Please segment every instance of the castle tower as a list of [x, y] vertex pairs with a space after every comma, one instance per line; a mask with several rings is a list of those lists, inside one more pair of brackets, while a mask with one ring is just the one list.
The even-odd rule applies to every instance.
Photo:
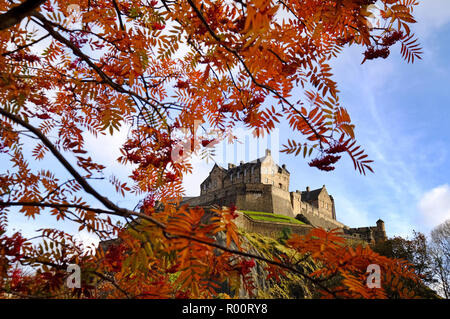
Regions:
[[376, 223], [378, 230], [381, 231], [385, 232], [385, 225], [383, 220], [379, 219]]
[[385, 229], [385, 225], [383, 220], [379, 219], [376, 223], [376, 231], [374, 232], [375, 242], [385, 241], [387, 238], [387, 237]]

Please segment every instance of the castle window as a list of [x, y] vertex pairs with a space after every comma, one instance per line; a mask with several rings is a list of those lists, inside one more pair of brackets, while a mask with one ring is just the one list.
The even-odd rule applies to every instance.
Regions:
[[268, 183], [268, 178], [265, 178], [265, 183]]

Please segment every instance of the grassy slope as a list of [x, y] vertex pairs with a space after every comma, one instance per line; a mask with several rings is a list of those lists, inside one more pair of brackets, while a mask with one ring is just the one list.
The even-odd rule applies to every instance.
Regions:
[[281, 215], [270, 213], [262, 212], [246, 211], [242, 211], [243, 213], [249, 217], [254, 220], [259, 220], [277, 222], [281, 222], [295, 224], [304, 224], [304, 223], [294, 218], [289, 217]]

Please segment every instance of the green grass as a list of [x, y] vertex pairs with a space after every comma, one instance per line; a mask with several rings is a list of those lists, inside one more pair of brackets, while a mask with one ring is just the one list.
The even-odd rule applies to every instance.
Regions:
[[263, 212], [245, 211], [241, 211], [249, 217], [254, 220], [259, 220], [275, 222], [279, 222], [295, 224], [304, 224], [304, 223], [294, 218], [289, 217], [277, 214]]

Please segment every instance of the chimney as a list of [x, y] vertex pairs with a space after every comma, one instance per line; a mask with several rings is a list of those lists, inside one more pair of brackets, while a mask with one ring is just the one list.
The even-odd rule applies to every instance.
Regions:
[[310, 187], [308, 185], [306, 188], [306, 192], [310, 192]]
[[243, 165], [244, 163], [244, 161], [240, 161], [240, 165]]
[[268, 149], [265, 150], [265, 155], [268, 156], [272, 155], [271, 154], [271, 151]]
[[286, 169], [286, 164], [283, 164], [282, 167], [284, 169]]

